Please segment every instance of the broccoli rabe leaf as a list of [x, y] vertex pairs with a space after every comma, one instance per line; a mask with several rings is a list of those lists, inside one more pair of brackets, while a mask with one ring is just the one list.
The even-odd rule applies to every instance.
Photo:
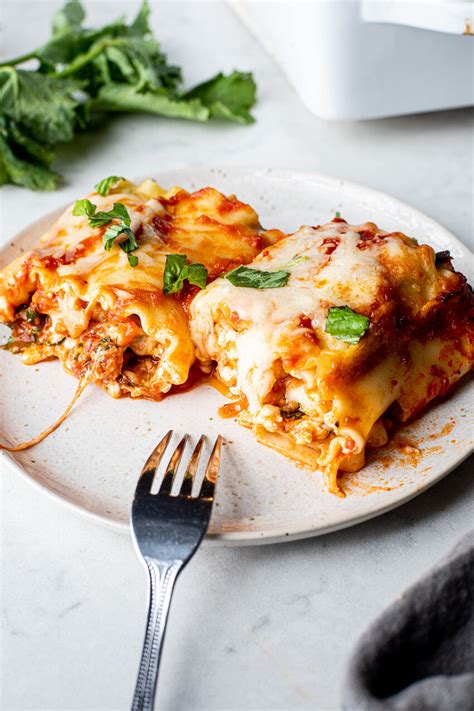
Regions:
[[[122, 17], [97, 29], [90, 29], [84, 25], [85, 13], [79, 0], [68, 0], [53, 16], [50, 40], [37, 49], [0, 65], [0, 184], [12, 183], [34, 189], [50, 190], [57, 186], [60, 177], [49, 169], [58, 144], [72, 141], [76, 132], [93, 125], [94, 113], [141, 112], [202, 122], [215, 117], [247, 125], [253, 121], [250, 111], [256, 101], [256, 86], [251, 74], [235, 71], [228, 76], [220, 74], [186, 92], [182, 88], [181, 69], [169, 63], [151, 29], [149, 4], [144, 0], [134, 19], [129, 23]], [[37, 68], [24, 70], [16, 67], [31, 59], [37, 60]]]
[[256, 101], [256, 85], [251, 74], [235, 71], [227, 76], [220, 73], [213, 78], [197, 86], [185, 94], [185, 98], [192, 99], [198, 99], [209, 108], [211, 117], [227, 119], [243, 124], [249, 124], [254, 122], [254, 118], [249, 114]]

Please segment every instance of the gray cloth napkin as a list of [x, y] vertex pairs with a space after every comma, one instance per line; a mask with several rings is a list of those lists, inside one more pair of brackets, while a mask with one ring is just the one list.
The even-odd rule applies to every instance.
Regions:
[[461, 540], [446, 558], [385, 611], [362, 636], [351, 658], [345, 685], [343, 707], [348, 711], [379, 711], [383, 710], [410, 711], [474, 711], [474, 530]]

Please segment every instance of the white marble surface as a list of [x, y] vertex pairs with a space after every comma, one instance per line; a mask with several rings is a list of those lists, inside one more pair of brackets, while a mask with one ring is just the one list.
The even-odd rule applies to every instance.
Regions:
[[[338, 709], [345, 664], [356, 638], [379, 611], [428, 568], [473, 524], [474, 492], [471, 460], [418, 499], [376, 520], [323, 538], [276, 546], [242, 549], [201, 548], [182, 576], [173, 602], [158, 695], [161, 710]], [[307, 169], [344, 177], [392, 193], [439, 220], [472, 248], [472, 112], [466, 110], [357, 124], [328, 124], [308, 114], [278, 69], [223, 2], [154, 2], [154, 24], [171, 59], [183, 65], [190, 84], [220, 69], [253, 69], [260, 89], [256, 124], [248, 129], [225, 125], [202, 126], [147, 117], [121, 117], [62, 151], [58, 165], [68, 183], [55, 194], [34, 194], [11, 187], [1, 190], [1, 240], [7, 240], [27, 222], [84, 191], [104, 174], [145, 175], [161, 168], [207, 165], [252, 165]], [[2, 710], [127, 710], [134, 682], [145, 617], [146, 579], [129, 540], [76, 518], [8, 471], [1, 473], [2, 607]], [[46, 38], [48, 21], [57, 1], [4, 0], [1, 18], [4, 56], [18, 54]], [[100, 0], [86, 3], [94, 22], [118, 14], [133, 3]]]

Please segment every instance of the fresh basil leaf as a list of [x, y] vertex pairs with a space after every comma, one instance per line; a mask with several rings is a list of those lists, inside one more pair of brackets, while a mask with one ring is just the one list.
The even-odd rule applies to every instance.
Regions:
[[357, 313], [347, 306], [341, 307], [331, 307], [328, 312], [325, 329], [325, 331], [337, 339], [354, 344], [358, 343], [364, 335], [369, 327], [371, 321], [365, 316]]
[[122, 203], [117, 202], [113, 204], [113, 209], [107, 212], [103, 211], [95, 212], [89, 216], [89, 222], [92, 227], [98, 227], [103, 226], [113, 219], [118, 219], [122, 221], [126, 227], [130, 227], [131, 219], [126, 206]]
[[184, 99], [198, 99], [209, 108], [212, 117], [230, 120], [243, 124], [249, 124], [255, 122], [249, 110], [256, 104], [256, 84], [251, 74], [235, 71], [229, 75], [218, 74], [211, 79], [195, 87], [186, 93]]
[[129, 228], [131, 223], [131, 218], [125, 205], [118, 202], [113, 204], [113, 209], [107, 213], [103, 213], [109, 215], [110, 217], [115, 218], [121, 219]]
[[120, 247], [125, 252], [130, 252], [138, 248], [138, 245], [132, 230], [121, 222], [119, 222], [112, 225], [106, 229], [102, 238], [102, 243], [106, 252], [110, 252], [115, 243], [115, 240], [122, 234], [127, 235], [127, 239], [120, 243]]
[[168, 254], [166, 257], [165, 267], [163, 277], [163, 291], [166, 295], [179, 292], [183, 288], [184, 282], [188, 275], [188, 267], [186, 255], [176, 254]]
[[207, 270], [202, 264], [196, 263], [188, 264], [186, 255], [176, 254], [170, 254], [166, 256], [165, 267], [163, 277], [163, 291], [165, 295], [176, 293], [182, 290], [185, 281], [205, 289], [207, 278]]
[[[132, 248], [134, 249], [138, 248], [138, 244], [136, 243], [134, 234], [131, 229], [122, 223], [115, 223], [108, 227], [103, 236], [103, 246], [106, 251], [110, 251], [118, 237], [122, 234], [127, 235], [127, 240], [123, 242], [129, 242], [129, 240], [136, 245]], [[130, 249], [123, 248], [121, 242], [120, 246], [121, 246], [124, 251], [133, 251]]]
[[130, 253], [126, 256], [128, 256], [128, 259], [130, 266], [135, 267], [138, 263], [138, 258], [137, 256]]
[[86, 216], [90, 219], [96, 212], [97, 207], [90, 200], [86, 199], [82, 199], [75, 202], [72, 213], [75, 216]]
[[[130, 229], [131, 219], [126, 206], [121, 203], [114, 203], [113, 209], [108, 212], [102, 211], [96, 212], [96, 206], [87, 199], [83, 199], [76, 202], [73, 209], [73, 215], [78, 216], [84, 215], [88, 217], [89, 223], [92, 227], [99, 227], [109, 223], [113, 219], [117, 219], [120, 221], [110, 225], [103, 234], [103, 246], [106, 251], [110, 251], [120, 235], [125, 234], [127, 239], [121, 242], [119, 247], [128, 254], [130, 266], [136, 266], [138, 258], [134, 256], [131, 260], [129, 253], [139, 248], [134, 232]], [[115, 180], [117, 176], [113, 176], [107, 180]], [[101, 185], [100, 182], [96, 188]]]
[[110, 176], [100, 181], [100, 182], [95, 185], [95, 189], [99, 194], [103, 196], [107, 196], [112, 188], [114, 188], [118, 182], [125, 179], [120, 176]]
[[126, 233], [128, 236], [127, 240], [121, 242], [119, 246], [124, 252], [129, 253], [137, 249], [138, 249], [138, 244], [135, 237], [133, 231], [128, 228], [121, 230]]
[[193, 263], [189, 265], [187, 278], [190, 284], [198, 286], [202, 289], [206, 288], [207, 278], [207, 270], [205, 266], [199, 263]]
[[225, 278], [231, 282], [235, 286], [250, 288], [264, 289], [269, 288], [279, 288], [283, 287], [287, 284], [290, 273], [282, 270], [273, 272], [269, 271], [262, 271], [241, 265], [225, 275]]
[[116, 238], [120, 235], [123, 230], [123, 225], [119, 224], [113, 224], [105, 231], [102, 238], [103, 242], [103, 246], [105, 251], [110, 251], [115, 243]]

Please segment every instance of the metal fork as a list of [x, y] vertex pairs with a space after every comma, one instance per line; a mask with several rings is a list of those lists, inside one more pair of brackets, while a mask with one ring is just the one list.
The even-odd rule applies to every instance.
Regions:
[[151, 454], [143, 468], [138, 482], [132, 507], [132, 529], [135, 546], [148, 571], [150, 585], [148, 618], [142, 654], [131, 711], [152, 711], [153, 706], [161, 651], [173, 588], [179, 573], [196, 551], [206, 531], [210, 518], [220, 461], [222, 438], [218, 436], [206, 466], [202, 485], [197, 496], [191, 496], [205, 436], [201, 436], [187, 464], [179, 493], [174, 497], [171, 492], [187, 440], [187, 434], [182, 438], [169, 459], [159, 491], [156, 495], [151, 493], [154, 478], [173, 434], [172, 429], [162, 439]]

